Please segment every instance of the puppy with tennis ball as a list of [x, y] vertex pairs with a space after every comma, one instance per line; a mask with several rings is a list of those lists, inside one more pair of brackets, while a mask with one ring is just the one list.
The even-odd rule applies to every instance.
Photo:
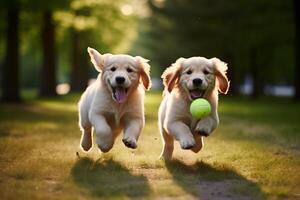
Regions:
[[219, 119], [217, 111], [218, 105], [218, 92], [226, 94], [229, 88], [229, 82], [226, 75], [227, 65], [217, 58], [208, 59], [203, 57], [193, 57], [189, 58], [180, 58], [171, 66], [165, 70], [162, 76], [165, 89], [164, 88], [163, 98], [159, 110], [159, 127], [163, 142], [163, 149], [161, 155], [162, 158], [171, 160], [174, 147], [174, 140], [178, 141], [182, 149], [189, 149], [196, 153], [200, 151], [203, 146], [203, 137], [209, 136], [217, 127], [219, 123]]

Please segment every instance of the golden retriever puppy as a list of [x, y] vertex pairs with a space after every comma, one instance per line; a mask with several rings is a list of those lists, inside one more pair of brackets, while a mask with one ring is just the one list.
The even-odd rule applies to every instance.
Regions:
[[[187, 59], [183, 58], [178, 59], [173, 65], [165, 70], [162, 76], [165, 89], [159, 111], [159, 127], [162, 137], [164, 146], [161, 155], [162, 158], [171, 160], [174, 147], [174, 139], [178, 141], [182, 149], [190, 149], [196, 153], [200, 151], [203, 145], [203, 136], [208, 136], [215, 130], [218, 125], [219, 121], [217, 110], [218, 104], [218, 90], [222, 93], [226, 94], [229, 88], [229, 82], [226, 75], [227, 65], [223, 62], [216, 58], [208, 59], [201, 57], [192, 57]], [[210, 115], [200, 120], [197, 120], [191, 116], [189, 109], [191, 102], [198, 98], [204, 98], [209, 101], [212, 109], [212, 111]]]
[[151, 85], [150, 74], [150, 66], [146, 63], [149, 61], [138, 56], [134, 57], [127, 55], [100, 54], [97, 50], [88, 47], [88, 53], [95, 68], [99, 73], [98, 77], [94, 83], [90, 85], [82, 95], [79, 104], [79, 125], [82, 132], [81, 145], [83, 150], [88, 151], [92, 146], [92, 126], [93, 131], [96, 136], [96, 142], [99, 148], [103, 152], [108, 152], [113, 146], [116, 137], [123, 131], [123, 143], [130, 148], [136, 148], [138, 139], [145, 122], [144, 117], [144, 97], [145, 89], [149, 89]]

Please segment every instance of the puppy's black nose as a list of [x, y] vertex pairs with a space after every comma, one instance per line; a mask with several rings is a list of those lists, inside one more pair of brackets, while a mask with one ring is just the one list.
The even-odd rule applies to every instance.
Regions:
[[116, 79], [117, 84], [123, 84], [125, 82], [125, 78], [120, 76], [118, 76], [114, 79]]
[[193, 84], [196, 86], [200, 86], [202, 83], [202, 79], [198, 78], [194, 79], [193, 80]]

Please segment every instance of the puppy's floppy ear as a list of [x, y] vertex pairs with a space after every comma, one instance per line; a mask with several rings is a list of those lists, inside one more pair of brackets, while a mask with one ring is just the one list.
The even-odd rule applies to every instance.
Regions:
[[222, 94], [227, 94], [228, 90], [229, 90], [230, 82], [227, 77], [226, 73], [228, 68], [226, 63], [222, 62], [220, 59], [216, 58], [212, 58], [212, 63], [213, 61], [215, 75], [217, 79], [217, 85], [219, 92], [224, 93]]
[[135, 57], [137, 61], [139, 66], [140, 66], [140, 79], [143, 84], [145, 89], [148, 90], [150, 89], [151, 85], [150, 69], [150, 65], [147, 63], [150, 61], [139, 56], [137, 56]]
[[181, 62], [185, 59], [183, 58], [179, 58], [179, 59], [164, 71], [161, 77], [163, 79], [163, 83], [165, 87], [170, 93], [172, 90], [179, 81], [179, 77], [181, 72]]
[[92, 48], [88, 47], [87, 50], [90, 56], [91, 60], [91, 61], [96, 69], [96, 70], [100, 72], [102, 71], [104, 67], [105, 61], [106, 58], [112, 54], [105, 54], [103, 55], [101, 54], [96, 50]]

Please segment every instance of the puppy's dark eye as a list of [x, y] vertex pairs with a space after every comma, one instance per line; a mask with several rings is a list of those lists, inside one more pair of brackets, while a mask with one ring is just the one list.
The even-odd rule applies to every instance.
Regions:
[[185, 73], [189, 75], [192, 74], [192, 70], [189, 70]]
[[209, 74], [209, 71], [205, 69], [203, 72], [206, 76], [207, 75]]
[[113, 67], [109, 70], [113, 71], [116, 71], [116, 67]]
[[132, 72], [134, 71], [130, 68], [127, 68], [127, 72], [131, 73]]

